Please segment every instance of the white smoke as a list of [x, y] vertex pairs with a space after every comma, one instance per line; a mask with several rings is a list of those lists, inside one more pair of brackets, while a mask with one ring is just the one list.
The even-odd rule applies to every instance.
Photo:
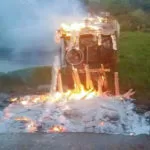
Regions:
[[49, 50], [53, 50], [52, 46], [54, 46], [53, 35], [53, 34], [60, 24], [62, 22], [70, 20], [74, 20], [83, 16], [85, 12], [82, 3], [78, 0], [12, 0], [14, 1], [8, 0], [1, 0], [0, 3], [0, 14], [1, 28], [2, 30], [0, 36], [1, 34], [2, 39], [0, 44], [3, 45], [7, 46], [14, 49], [18, 51], [21, 51], [21, 49], [34, 48], [39, 46], [48, 48]]

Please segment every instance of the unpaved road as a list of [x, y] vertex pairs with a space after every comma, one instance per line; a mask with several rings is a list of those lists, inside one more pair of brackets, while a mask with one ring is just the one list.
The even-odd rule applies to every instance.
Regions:
[[139, 136], [131, 136], [113, 135], [85, 133], [71, 133], [55, 134], [51, 134], [35, 133], [33, 134], [0, 134], [0, 150], [150, 150], [150, 136], [141, 135]]

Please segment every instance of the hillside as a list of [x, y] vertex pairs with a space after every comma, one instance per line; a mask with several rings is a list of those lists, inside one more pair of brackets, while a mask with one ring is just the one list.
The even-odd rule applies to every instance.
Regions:
[[89, 12], [98, 13], [102, 11], [108, 11], [116, 17], [119, 21], [121, 25], [122, 30], [133, 30], [150, 31], [150, 20], [147, 18], [150, 18], [150, 0], [81, 0], [86, 6]]

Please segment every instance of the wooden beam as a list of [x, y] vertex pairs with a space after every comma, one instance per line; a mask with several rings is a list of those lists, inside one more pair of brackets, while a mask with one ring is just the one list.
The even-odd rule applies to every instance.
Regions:
[[118, 72], [114, 72], [114, 81], [115, 91], [115, 95], [120, 95], [120, 91], [119, 82], [119, 76]]
[[62, 78], [60, 70], [59, 69], [57, 79], [58, 91], [62, 93], [63, 93], [63, 87], [62, 82]]
[[78, 70], [72, 66], [73, 76], [74, 81], [77, 87], [75, 88], [79, 88], [78, 89], [80, 92], [82, 88], [81, 86], [82, 86], [78, 72]]
[[[101, 69], [89, 69], [90, 74], [91, 73], [95, 73], [97, 72], [101, 73], [106, 72], [110, 72], [110, 69], [105, 69], [99, 68]], [[85, 73], [85, 71], [86, 70], [82, 69], [77, 70], [80, 72], [78, 73]]]
[[86, 79], [86, 89], [94, 89], [93, 82], [91, 78], [91, 75], [89, 71], [89, 65], [85, 65]]
[[102, 81], [101, 77], [99, 77], [98, 82], [98, 94], [99, 96], [102, 95], [103, 91], [102, 90]]

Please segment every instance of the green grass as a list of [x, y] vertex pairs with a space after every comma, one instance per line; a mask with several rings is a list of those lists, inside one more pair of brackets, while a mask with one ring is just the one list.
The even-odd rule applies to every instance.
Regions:
[[14, 71], [13, 72], [9, 72], [6, 74], [2, 74], [0, 77], [0, 90], [1, 92], [6, 91], [6, 92], [13, 91], [19, 91], [27, 89], [27, 87], [30, 87], [36, 89], [37, 86], [39, 85], [50, 84], [51, 80], [51, 67], [46, 67], [46, 66], [44, 67], [40, 67], [30, 68]]
[[150, 53], [150, 35], [149, 33], [135, 32], [125, 32], [121, 34], [121, 37], [119, 43], [119, 55], [120, 60], [119, 64], [120, 80], [121, 88], [123, 91], [128, 89], [131, 88], [135, 89], [137, 92], [136, 96], [137, 98], [150, 99]]

